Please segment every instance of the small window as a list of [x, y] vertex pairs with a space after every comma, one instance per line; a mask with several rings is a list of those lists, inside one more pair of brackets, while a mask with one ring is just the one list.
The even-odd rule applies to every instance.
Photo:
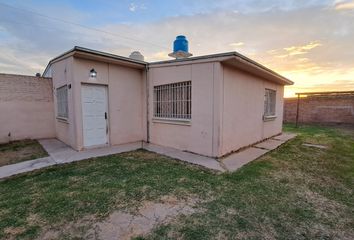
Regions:
[[191, 81], [185, 81], [187, 82], [182, 82], [164, 85], [154, 86], [154, 117], [157, 118], [176, 120], [191, 120]]
[[57, 117], [64, 118], [68, 118], [68, 89], [67, 85], [64, 85], [64, 86], [57, 88], [56, 92], [57, 102]]
[[269, 89], [265, 89], [265, 95], [264, 112], [264, 116], [265, 118], [270, 117], [275, 117], [276, 113], [276, 91], [274, 90]]

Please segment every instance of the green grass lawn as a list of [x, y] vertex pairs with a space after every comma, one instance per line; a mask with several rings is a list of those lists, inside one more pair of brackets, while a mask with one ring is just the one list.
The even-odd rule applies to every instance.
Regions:
[[[105, 219], [113, 210], [122, 209], [133, 212], [145, 201], [158, 201], [162, 196], [172, 195], [184, 199], [191, 197], [203, 200], [197, 205], [200, 210], [188, 216], [182, 215], [173, 221], [156, 227], [149, 235], [137, 238], [142, 239], [354, 239], [354, 136], [340, 129], [306, 126], [296, 129], [289, 125], [284, 130], [298, 132], [298, 137], [272, 152], [232, 173], [219, 174], [175, 161], [170, 161], [167, 157], [141, 150], [132, 152], [93, 159], [50, 168], [5, 180], [0, 182], [0, 239], [33, 239], [50, 230], [57, 229], [65, 229], [60, 238], [72, 240], [75, 236], [65, 227], [80, 225], [81, 231], [85, 231], [84, 224], [91, 225], [90, 219]], [[303, 146], [304, 142], [325, 145], [328, 149], [321, 149]]]
[[14, 141], [9, 143], [1, 144], [0, 145], [0, 167], [5, 165], [12, 164], [24, 161], [43, 157], [48, 156], [47, 152], [46, 152], [40, 144], [35, 140], [31, 140], [27, 139], [29, 140]]

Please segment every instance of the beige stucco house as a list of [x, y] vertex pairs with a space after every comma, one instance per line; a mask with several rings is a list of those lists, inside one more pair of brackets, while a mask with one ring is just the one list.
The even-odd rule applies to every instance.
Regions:
[[55, 131], [56, 137], [76, 150], [141, 141], [174, 148], [206, 156], [219, 157], [244, 147], [281, 133], [282, 127], [284, 85], [293, 84], [289, 80], [236, 52], [226, 53], [149, 63], [142, 61], [79, 47], [76, 47], [50, 61], [43, 75], [52, 78], [55, 110]]

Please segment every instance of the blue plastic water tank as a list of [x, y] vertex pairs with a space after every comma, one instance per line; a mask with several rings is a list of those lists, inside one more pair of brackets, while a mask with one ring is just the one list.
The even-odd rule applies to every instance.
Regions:
[[179, 35], [178, 37], [177, 35], [175, 42], [174, 40], [173, 48], [173, 52], [181, 51], [188, 52], [188, 42], [185, 36], [181, 35]]

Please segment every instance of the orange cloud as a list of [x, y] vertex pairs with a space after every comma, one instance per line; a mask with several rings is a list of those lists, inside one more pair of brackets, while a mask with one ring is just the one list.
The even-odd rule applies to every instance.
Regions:
[[155, 53], [151, 56], [147, 56], [145, 57], [145, 61], [158, 61], [170, 59], [168, 56], [169, 52], [167, 51], [161, 51], [156, 53]]
[[234, 43], [230, 43], [229, 46], [236, 48], [236, 47], [240, 47], [244, 46], [244, 43], [242, 42], [236, 42]]
[[[283, 59], [292, 56], [303, 55], [308, 53], [313, 49], [322, 46], [322, 42], [321, 44], [319, 41], [312, 41], [305, 45], [299, 46], [292, 46], [280, 49], [275, 49], [267, 51], [268, 54], [272, 55], [277, 58]], [[307, 62], [310, 60], [304, 57], [296, 60], [303, 62]]]
[[323, 72], [307, 71], [289, 72], [285, 71], [280, 73], [287, 77], [291, 79], [296, 79], [295, 84], [292, 86], [286, 87], [284, 95], [286, 97], [294, 97], [296, 92], [326, 91], [348, 91], [354, 89], [354, 74], [353, 69], [345, 72], [337, 71], [327, 71]]
[[321, 43], [317, 41], [312, 41], [314, 42], [310, 42], [310, 43], [303, 46], [292, 46], [284, 49], [290, 56], [295, 55], [300, 55], [308, 53], [310, 50], [320, 46], [322, 46], [322, 44]]
[[335, 4], [335, 9], [338, 10], [350, 10], [354, 9], [354, 1], [347, 1], [343, 2], [340, 2]]

